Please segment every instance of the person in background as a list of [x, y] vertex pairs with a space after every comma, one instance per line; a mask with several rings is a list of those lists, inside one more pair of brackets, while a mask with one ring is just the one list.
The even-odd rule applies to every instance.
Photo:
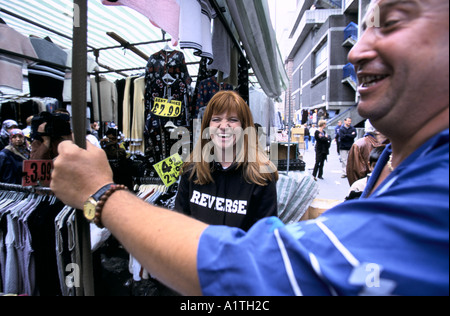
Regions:
[[312, 124], [311, 128], [310, 129], [310, 134], [313, 147], [315, 146], [316, 141], [315, 136], [317, 129], [316, 124]]
[[10, 131], [18, 128], [18, 124], [16, 121], [12, 120], [5, 120], [2, 125], [2, 127], [0, 137], [0, 150], [4, 149], [4, 148], [10, 144]]
[[95, 132], [90, 128], [88, 128], [86, 132], [86, 140], [93, 144], [94, 145], [99, 148], [101, 148], [100, 142], [97, 137], [93, 134]]
[[26, 143], [26, 139], [21, 129], [13, 129], [9, 131], [10, 135], [10, 144], [3, 149], [0, 153], [0, 182], [3, 183], [16, 184], [20, 185], [22, 182], [23, 160], [28, 160], [30, 156], [30, 152]]
[[335, 139], [337, 146], [337, 152], [340, 157], [340, 134], [339, 136], [340, 129], [342, 126], [342, 121], [338, 121], [338, 123], [335, 129]]
[[107, 156], [110, 166], [113, 171], [114, 178], [114, 182], [123, 184], [127, 186], [128, 188], [132, 188], [132, 178], [130, 170], [130, 163], [128, 160], [128, 155], [125, 148], [123, 143], [120, 143], [120, 133], [118, 129], [113, 128], [109, 128], [106, 132], [104, 138], [100, 142], [100, 146], [105, 152]]
[[309, 128], [308, 128], [307, 124], [304, 124], [304, 133], [305, 149], [308, 150], [309, 150], [309, 142], [311, 137]]
[[31, 129], [32, 121], [34, 116], [29, 116], [26, 121], [27, 125], [27, 126], [24, 130], [23, 128], [23, 132], [27, 140], [31, 142], [31, 137], [32, 127]]
[[352, 118], [348, 118], [344, 121], [344, 125], [340, 129], [339, 133], [340, 143], [340, 154], [342, 165], [342, 178], [347, 178], [347, 170], [348, 156], [357, 136], [356, 129], [352, 125]]
[[348, 154], [347, 171], [348, 181], [351, 187], [356, 181], [364, 178], [372, 171], [369, 162], [369, 157], [373, 149], [387, 144], [385, 143], [389, 141], [386, 138], [386, 137], [376, 130], [372, 125], [369, 120], [366, 120], [365, 127], [365, 133], [364, 137], [358, 140], [352, 145], [351, 149]]
[[349, 191], [349, 194], [346, 200], [350, 200], [359, 199], [362, 195], [366, 187], [371, 175], [371, 173], [375, 168], [378, 161], [385, 149], [386, 145], [381, 145], [381, 146], [373, 148], [369, 156], [368, 163], [369, 168], [369, 172], [366, 177], [359, 180], [353, 183]]
[[317, 175], [320, 180], [324, 180], [323, 176], [324, 170], [325, 161], [326, 161], [329, 154], [329, 150], [331, 143], [331, 137], [327, 134], [325, 130], [327, 123], [324, 119], [319, 122], [319, 129], [315, 131], [316, 147], [316, 161], [313, 173], [314, 180], [317, 181]]
[[45, 118], [43, 124], [42, 122], [32, 134], [34, 137], [31, 147], [31, 155], [30, 159], [35, 160], [53, 160], [58, 154], [57, 147], [63, 141], [68, 140], [72, 140], [72, 133], [70, 123], [70, 115], [68, 111], [64, 109], [56, 109], [53, 114], [46, 112], [41, 113], [38, 117], [34, 117], [34, 120], [38, 120], [41, 118]]
[[91, 124], [91, 126], [90, 133], [98, 139], [96, 140], [100, 140], [98, 130], [99, 132], [100, 126], [98, 122], [95, 122]]
[[106, 227], [149, 272], [165, 284], [184, 295], [249, 296], [278, 296], [285, 295], [308, 296], [425, 296], [449, 296], [449, 290], [449, 61], [449, 0], [372, 0], [361, 25], [361, 37], [348, 56], [358, 75], [358, 91], [362, 98], [357, 110], [362, 117], [370, 119], [375, 128], [388, 137], [391, 143], [382, 154], [361, 199], [340, 204], [318, 219], [286, 225], [276, 218], [262, 219], [247, 232], [231, 227], [211, 226], [181, 214], [152, 206], [112, 183], [112, 174], [103, 151], [91, 145], [85, 151], [69, 141], [61, 143], [52, 176], [51, 190], [66, 204], [79, 209], [96, 193], [108, 189], [98, 206], [95, 222]]

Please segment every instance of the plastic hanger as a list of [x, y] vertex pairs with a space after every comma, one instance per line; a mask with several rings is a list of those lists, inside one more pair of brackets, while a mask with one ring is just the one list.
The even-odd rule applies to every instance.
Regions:
[[176, 79], [174, 78], [169, 74], [165, 74], [162, 78], [165, 84], [170, 86], [171, 85], [174, 83], [175, 83]]

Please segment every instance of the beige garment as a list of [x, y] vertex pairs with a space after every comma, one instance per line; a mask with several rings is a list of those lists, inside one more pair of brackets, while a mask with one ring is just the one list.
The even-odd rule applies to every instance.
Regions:
[[124, 92], [123, 109], [123, 128], [124, 140], [126, 141], [130, 141], [132, 137], [131, 136], [131, 112], [130, 105], [131, 107], [130, 93], [131, 83], [133, 79], [134, 78], [130, 77], [126, 79], [126, 83]]
[[144, 131], [145, 123], [145, 77], [135, 79], [134, 84], [134, 102], [132, 123], [131, 132], [131, 140], [130, 153], [133, 154], [144, 155], [145, 153]]
[[[23, 91], [23, 68], [25, 64], [34, 64], [31, 61], [5, 54], [0, 54], [0, 87], [7, 87], [19, 91]], [[5, 24], [0, 24], [0, 48], [9, 51], [34, 58], [38, 58], [29, 38], [23, 35], [12, 28]]]

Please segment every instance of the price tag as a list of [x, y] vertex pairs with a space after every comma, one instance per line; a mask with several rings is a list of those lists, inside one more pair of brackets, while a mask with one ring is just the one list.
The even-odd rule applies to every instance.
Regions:
[[169, 117], [173, 118], [177, 117], [181, 115], [182, 107], [182, 102], [180, 101], [176, 101], [172, 100], [170, 103], [168, 99], [159, 98], [155, 98], [155, 101], [151, 111], [154, 114], [161, 117]]
[[176, 154], [154, 165], [154, 167], [160, 177], [166, 186], [169, 187], [175, 183], [178, 179], [180, 175], [183, 163], [182, 159], [179, 154]]
[[22, 179], [22, 186], [38, 186], [49, 187], [51, 180], [51, 172], [53, 168], [53, 160], [25, 160], [23, 163], [23, 171], [24, 175]]

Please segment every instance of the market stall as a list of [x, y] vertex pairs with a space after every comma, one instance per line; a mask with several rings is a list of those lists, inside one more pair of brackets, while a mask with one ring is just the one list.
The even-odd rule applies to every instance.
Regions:
[[[116, 136], [126, 145], [123, 149], [128, 162], [123, 165], [122, 152], [118, 147], [109, 157], [112, 168], [128, 178], [129, 187], [145, 200], [156, 205], [173, 209], [177, 188], [177, 176], [156, 167], [161, 162], [169, 161], [174, 169], [180, 165], [170, 154], [171, 147], [186, 135], [180, 135], [178, 140], [170, 136], [178, 128], [193, 134], [193, 120], [199, 117], [213, 94], [223, 89], [236, 90], [250, 105], [255, 116], [259, 118], [266, 128], [272, 127], [275, 115], [271, 100], [279, 98], [287, 85], [286, 73], [282, 64], [271, 25], [266, 1], [254, 1], [242, 11], [244, 1], [206, 0], [184, 1], [180, 7], [176, 1], [168, 1], [174, 10], [155, 5], [152, 12], [125, 0], [121, 1], [68, 0], [38, 5], [34, 2], [15, 0], [0, 4], [0, 121], [16, 120], [20, 128], [24, 128], [27, 117], [62, 108], [69, 112], [76, 144], [85, 148], [90, 123], [101, 122], [100, 135], [109, 137], [108, 131], [117, 130]], [[58, 203], [58, 207], [47, 207], [45, 213], [48, 217], [45, 225], [54, 225], [56, 218], [64, 211], [65, 220], [58, 221], [56, 235], [75, 244], [77, 253], [68, 252], [68, 258], [59, 257], [56, 253], [40, 253], [44, 261], [58, 258], [52, 270], [47, 272], [54, 277], [55, 283], [46, 288], [31, 276], [20, 272], [11, 277], [14, 264], [9, 259], [14, 254], [5, 251], [0, 262], [2, 276], [0, 292], [34, 295], [96, 295], [93, 259], [91, 249], [92, 227], [74, 211]], [[283, 192], [283, 206], [281, 214], [288, 221], [299, 220], [317, 193], [317, 188], [306, 175], [293, 177], [285, 176], [279, 185], [279, 190], [290, 189]], [[71, 291], [64, 279], [64, 268], [72, 255], [77, 257], [78, 270], [74, 272], [74, 278], [83, 284], [82, 291]], [[9, 237], [7, 227], [12, 227], [11, 209], [5, 203], [0, 210], [3, 238]], [[33, 192], [33, 199], [40, 207], [29, 208], [30, 212], [43, 209], [39, 193], [42, 187], [38, 185]], [[293, 203], [291, 191], [296, 186], [307, 194]], [[8, 191], [20, 192], [26, 185], [0, 186], [5, 195]], [[261, 37], [252, 37], [248, 25], [261, 30]], [[15, 206], [25, 203], [24, 196], [16, 194], [13, 202]], [[181, 156], [187, 154], [193, 145], [189, 142], [182, 147]], [[16, 215], [22, 219], [27, 215], [18, 208], [13, 208]], [[23, 220], [24, 231], [31, 232]], [[19, 78], [11, 82], [13, 75]], [[52, 196], [46, 188], [46, 196]]]

